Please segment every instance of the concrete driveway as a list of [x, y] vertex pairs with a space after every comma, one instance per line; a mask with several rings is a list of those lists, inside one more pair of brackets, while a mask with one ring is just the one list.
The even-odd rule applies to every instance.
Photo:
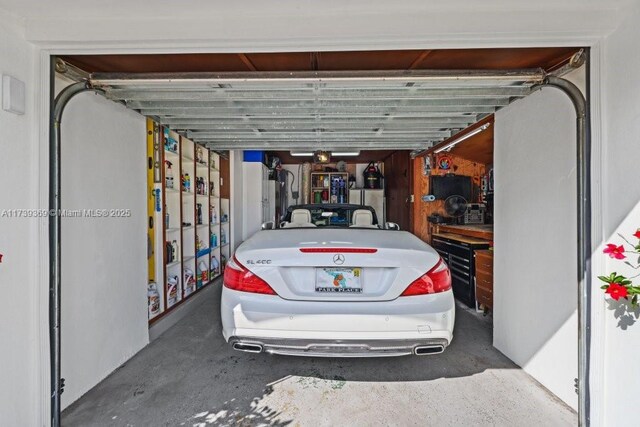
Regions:
[[193, 313], [173, 327], [63, 412], [63, 426], [153, 426], [264, 425], [278, 426], [461, 425], [547, 426], [577, 425], [577, 418], [574, 412], [491, 346], [491, 320], [458, 306], [454, 342], [443, 354], [432, 356], [370, 359], [343, 359], [301, 358], [240, 353], [230, 349], [222, 338], [219, 311], [220, 284], [216, 283], [203, 292]]

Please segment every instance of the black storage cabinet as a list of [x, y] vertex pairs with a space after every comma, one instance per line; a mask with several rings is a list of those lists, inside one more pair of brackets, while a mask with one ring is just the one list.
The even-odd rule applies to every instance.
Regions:
[[489, 248], [489, 244], [476, 243], [472, 244], [450, 238], [446, 238], [435, 235], [432, 239], [432, 247], [438, 251], [450, 268], [452, 279], [452, 285], [454, 296], [471, 308], [475, 308], [475, 288], [474, 284], [475, 272], [474, 251], [477, 249], [485, 249]]

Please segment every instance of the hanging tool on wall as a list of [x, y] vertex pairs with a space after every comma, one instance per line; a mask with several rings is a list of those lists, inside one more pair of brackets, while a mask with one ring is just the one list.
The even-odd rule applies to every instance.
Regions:
[[423, 171], [422, 169], [423, 176], [430, 176], [431, 172], [431, 158], [429, 155], [425, 155], [424, 157], [423, 155]]

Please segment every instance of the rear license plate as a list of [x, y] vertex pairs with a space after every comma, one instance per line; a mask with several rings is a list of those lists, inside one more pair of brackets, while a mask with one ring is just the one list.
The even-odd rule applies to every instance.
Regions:
[[316, 268], [316, 283], [315, 288], [316, 292], [337, 293], [362, 293], [362, 284], [361, 282], [362, 268]]

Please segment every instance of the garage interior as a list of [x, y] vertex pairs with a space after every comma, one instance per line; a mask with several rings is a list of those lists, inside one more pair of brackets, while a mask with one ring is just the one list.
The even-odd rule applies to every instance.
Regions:
[[[521, 342], [496, 342], [496, 328], [508, 330], [510, 311], [494, 312], [494, 300], [506, 307], [514, 294], [496, 294], [493, 268], [501, 263], [499, 241], [493, 233], [501, 218], [494, 197], [494, 137], [501, 110], [537, 92], [546, 74], [584, 79], [583, 54], [580, 48], [503, 49], [211, 54], [119, 55], [77, 55], [58, 58], [56, 87], [85, 79], [106, 98], [146, 118], [139, 143], [147, 148], [138, 168], [147, 176], [145, 187], [150, 255], [144, 254], [150, 344], [98, 384], [106, 375], [92, 379], [94, 387], [74, 390], [63, 416], [64, 424], [81, 425], [151, 421], [203, 425], [312, 423], [315, 401], [334, 407], [337, 418], [324, 418], [324, 425], [335, 424], [351, 407], [345, 403], [330, 403], [345, 389], [357, 395], [362, 412], [374, 398], [390, 402], [382, 411], [397, 415], [400, 424], [411, 424], [417, 413], [414, 405], [407, 409], [406, 392], [416, 401], [428, 397], [424, 415], [429, 422], [472, 423], [480, 419], [500, 424], [518, 418], [525, 424], [575, 424], [575, 402], [534, 372], [521, 370], [522, 363], [510, 354]], [[402, 358], [388, 371], [386, 360], [302, 360], [232, 352], [221, 339], [217, 305], [225, 263], [236, 247], [268, 221], [279, 222], [285, 209], [296, 204], [336, 202], [365, 204], [375, 200], [379, 222], [394, 222], [436, 248], [451, 267], [458, 310], [454, 342], [444, 354], [430, 358]], [[488, 408], [480, 399], [470, 415], [466, 406], [443, 408], [438, 400], [459, 400], [461, 384], [480, 394], [499, 392], [509, 404], [504, 408]], [[73, 367], [64, 358], [71, 348], [63, 340], [63, 377], [74, 378]], [[508, 191], [526, 193], [533, 184], [520, 177]], [[356, 415], [359, 423], [371, 422], [371, 413]], [[496, 170], [495, 198], [500, 198], [501, 182]], [[515, 144], [521, 134], [509, 134]]]

